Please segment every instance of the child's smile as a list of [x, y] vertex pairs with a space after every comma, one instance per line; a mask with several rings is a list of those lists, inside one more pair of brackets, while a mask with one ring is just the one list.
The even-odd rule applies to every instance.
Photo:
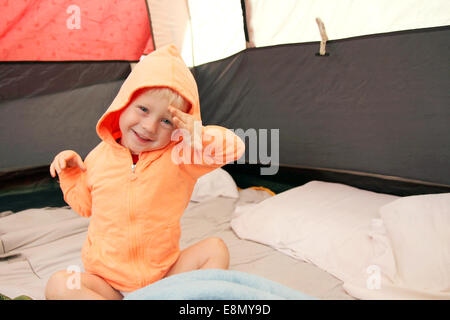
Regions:
[[138, 134], [135, 130], [131, 129], [136, 136], [138, 141], [142, 143], [147, 143], [154, 140], [147, 138], [146, 138], [143, 136]]

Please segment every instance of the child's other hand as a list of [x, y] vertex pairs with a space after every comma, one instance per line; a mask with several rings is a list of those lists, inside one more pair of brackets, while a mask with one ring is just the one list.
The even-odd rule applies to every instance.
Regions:
[[199, 127], [197, 123], [197, 128], [196, 127], [195, 120], [194, 116], [184, 112], [170, 105], [168, 109], [171, 114], [173, 122], [177, 128], [184, 129], [188, 131], [190, 135], [191, 139], [190, 143], [197, 147], [201, 147], [201, 137], [202, 131], [197, 129], [202, 127], [201, 122]]
[[75, 151], [69, 150], [65, 150], [56, 155], [53, 161], [50, 166], [50, 173], [53, 178], [56, 176], [56, 173], [60, 174], [61, 171], [67, 168], [74, 167], [79, 167], [83, 171], [87, 170], [81, 158]]
[[169, 105], [168, 109], [172, 116], [172, 119], [174, 123], [177, 128], [184, 129], [188, 130], [191, 135], [191, 137], [194, 133], [194, 121], [195, 121], [193, 116], [178, 109], [178, 108]]

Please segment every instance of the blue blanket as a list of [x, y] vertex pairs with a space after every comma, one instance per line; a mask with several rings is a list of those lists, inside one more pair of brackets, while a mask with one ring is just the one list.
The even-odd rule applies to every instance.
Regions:
[[163, 279], [133, 292], [129, 294], [124, 298], [127, 300], [286, 300], [310, 300], [317, 299], [303, 293], [284, 286], [279, 283], [251, 274], [232, 270], [210, 269], [203, 269], [174, 275]]

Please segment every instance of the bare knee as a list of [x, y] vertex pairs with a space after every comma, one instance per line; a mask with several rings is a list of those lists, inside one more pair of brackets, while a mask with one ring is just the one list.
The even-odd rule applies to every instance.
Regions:
[[224, 251], [228, 251], [228, 249], [225, 243], [221, 238], [217, 237], [211, 237], [204, 240], [207, 241], [208, 245], [220, 250]]
[[204, 240], [208, 241], [207, 242], [210, 249], [211, 248], [210, 252], [212, 252], [214, 257], [216, 257], [216, 259], [220, 261], [221, 267], [226, 268], [224, 269], [228, 268], [229, 262], [229, 253], [228, 248], [224, 241], [220, 238], [216, 237], [211, 237]]
[[66, 271], [58, 271], [51, 276], [48, 281], [45, 289], [45, 293], [46, 299], [52, 300], [56, 300], [63, 299], [65, 296], [67, 292], [67, 283], [68, 275]]

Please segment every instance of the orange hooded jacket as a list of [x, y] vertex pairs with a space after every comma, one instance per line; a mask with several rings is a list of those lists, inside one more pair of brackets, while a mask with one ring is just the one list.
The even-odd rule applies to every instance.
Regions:
[[241, 139], [228, 129], [218, 126], [202, 126], [202, 141], [200, 153], [208, 149], [201, 162], [193, 158], [200, 150], [192, 148], [191, 161], [177, 162], [172, 159], [172, 152], [179, 153], [184, 140], [170, 142], [165, 148], [141, 153], [134, 169], [131, 154], [128, 149], [116, 142], [121, 135], [118, 121], [121, 113], [129, 104], [140, 89], [152, 87], [168, 87], [177, 92], [192, 104], [189, 113], [200, 121], [200, 110], [197, 86], [191, 73], [184, 63], [175, 47], [170, 45], [153, 52], [137, 64], [124, 83], [115, 99], [97, 123], [97, 133], [102, 140], [87, 156], [84, 162], [87, 170], [83, 172], [78, 168], [69, 168], [62, 171], [59, 176], [61, 188], [66, 202], [81, 216], [91, 217], [87, 238], [82, 249], [82, 261], [87, 272], [101, 276], [114, 288], [121, 291], [131, 291], [141, 288], [162, 278], [179, 257], [180, 219], [188, 204], [197, 179], [204, 174], [237, 159], [243, 154], [245, 146]]

